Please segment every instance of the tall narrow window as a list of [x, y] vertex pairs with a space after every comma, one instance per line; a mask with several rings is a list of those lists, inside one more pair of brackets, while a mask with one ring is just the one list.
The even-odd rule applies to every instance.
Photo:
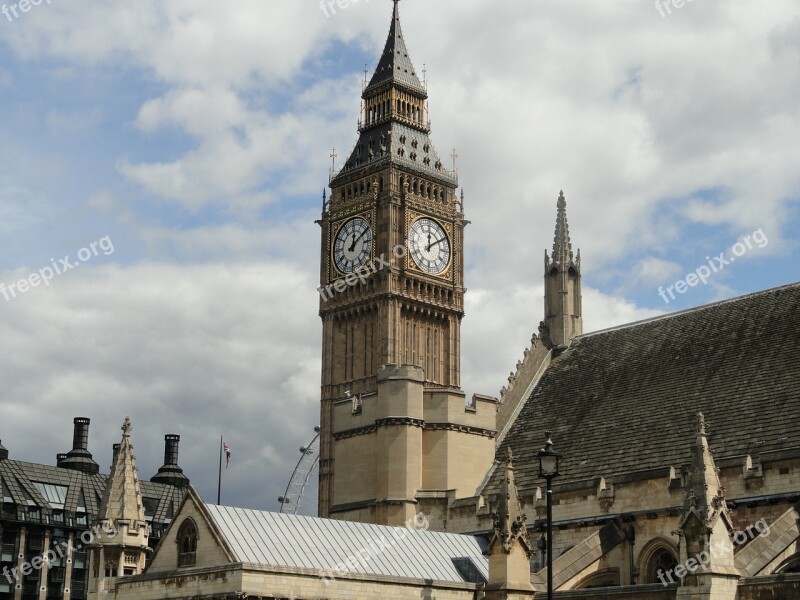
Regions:
[[197, 539], [197, 530], [194, 521], [187, 517], [182, 524], [177, 534], [178, 554], [178, 567], [183, 567], [194, 566], [196, 563]]

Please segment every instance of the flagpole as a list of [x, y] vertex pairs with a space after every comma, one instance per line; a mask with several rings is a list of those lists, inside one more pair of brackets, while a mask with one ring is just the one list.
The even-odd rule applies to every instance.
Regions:
[[222, 465], [223, 443], [223, 436], [220, 436], [219, 464], [218, 479], [218, 486], [217, 505], [220, 505], [221, 501], [221, 481]]

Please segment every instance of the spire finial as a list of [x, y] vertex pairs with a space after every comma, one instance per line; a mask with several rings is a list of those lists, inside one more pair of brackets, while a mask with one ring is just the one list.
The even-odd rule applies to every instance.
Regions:
[[566, 201], [563, 190], [561, 190], [557, 202], [557, 221], [555, 231], [554, 243], [552, 256], [554, 261], [563, 265], [573, 261], [573, 254], [569, 232], [566, 210]]
[[129, 437], [131, 433], [132, 429], [132, 425], [129, 417], [126, 416], [126, 417], [123, 424], [121, 428], [124, 437]]
[[707, 435], [705, 421], [704, 416], [702, 412], [698, 412], [697, 416], [698, 424], [698, 433], [703, 436]]

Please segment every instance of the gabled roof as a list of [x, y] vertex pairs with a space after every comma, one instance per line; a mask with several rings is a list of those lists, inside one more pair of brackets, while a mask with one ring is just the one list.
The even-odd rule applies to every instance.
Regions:
[[458, 568], [458, 559], [469, 559], [484, 579], [488, 578], [488, 559], [482, 554], [486, 541], [474, 536], [374, 525], [205, 504], [205, 509], [239, 561], [250, 564], [310, 569], [315, 572], [322, 571], [337, 576], [337, 569], [346, 564], [347, 573], [384, 576], [407, 579], [423, 579], [444, 582], [464, 583], [463, 568]]
[[[523, 490], [539, 486], [536, 455], [545, 429], [552, 429], [555, 448], [563, 453], [561, 473], [555, 485], [585, 483], [602, 476], [608, 478], [650, 470], [661, 472], [691, 464], [691, 449], [684, 441], [700, 410], [711, 425], [707, 439], [718, 463], [725, 459], [742, 460], [747, 455], [766, 457], [778, 451], [800, 451], [800, 429], [796, 426], [800, 415], [800, 284], [793, 284], [691, 310], [578, 337], [565, 352], [552, 362], [497, 451], [503, 457], [509, 445], [515, 453], [517, 485]], [[497, 471], [483, 492], [498, 494], [502, 481]]]

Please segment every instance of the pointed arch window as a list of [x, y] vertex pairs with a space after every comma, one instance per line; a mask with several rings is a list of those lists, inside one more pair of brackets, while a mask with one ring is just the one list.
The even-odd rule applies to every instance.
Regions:
[[197, 528], [194, 521], [190, 518], [186, 518], [181, 525], [177, 535], [176, 541], [178, 546], [178, 567], [187, 567], [196, 565], [197, 539]]
[[642, 583], [650, 584], [655, 583], [664, 583], [664, 581], [674, 581], [673, 576], [674, 570], [678, 563], [677, 549], [671, 541], [661, 538], [656, 538], [646, 545], [643, 549], [640, 555], [640, 569], [643, 579]]

